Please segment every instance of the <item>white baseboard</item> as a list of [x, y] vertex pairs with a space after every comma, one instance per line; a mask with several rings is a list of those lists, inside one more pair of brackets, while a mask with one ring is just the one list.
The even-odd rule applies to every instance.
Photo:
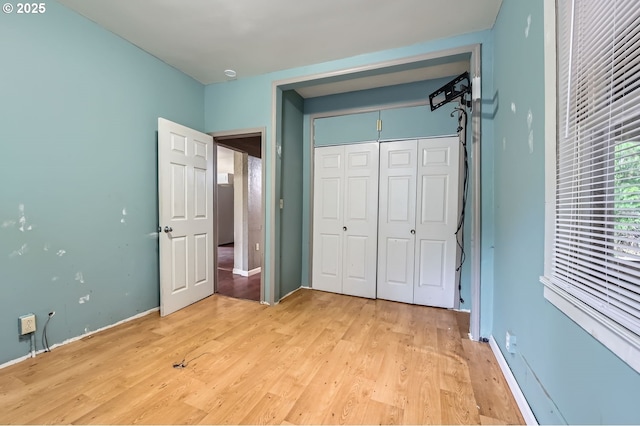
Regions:
[[299, 287], [288, 293], [279, 299], [278, 304], [281, 300], [282, 301], [286, 298], [290, 296], [301, 289], [306, 288], [304, 287]]
[[[53, 345], [49, 348], [52, 350], [56, 348], [79, 340], [91, 335], [139, 318], [143, 317], [151, 313], [159, 311], [159, 307], [156, 307], [120, 321], [110, 325], [108, 325], [93, 331], [89, 331], [79, 336], [74, 337]], [[0, 369], [13, 365], [33, 357], [29, 354], [24, 356], [7, 362], [0, 365]], [[37, 350], [36, 355], [46, 352], [42, 349], [38, 351]]]
[[233, 267], [232, 273], [238, 275], [240, 275], [244, 277], [248, 277], [257, 274], [261, 272], [261, 267], [259, 267], [248, 271], [240, 269], [234, 268]]
[[493, 336], [489, 336], [489, 342], [490, 346], [495, 356], [512, 393], [516, 402], [527, 425], [539, 425], [528, 403], [509, 366], [496, 341]]

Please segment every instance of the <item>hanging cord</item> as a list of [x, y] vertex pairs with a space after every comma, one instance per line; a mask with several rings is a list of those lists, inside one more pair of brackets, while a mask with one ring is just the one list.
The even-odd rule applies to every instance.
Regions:
[[[455, 271], [461, 275], [461, 269], [463, 264], [466, 259], [466, 255], [464, 247], [464, 225], [468, 192], [469, 175], [468, 154], [466, 140], [467, 117], [467, 113], [464, 107], [457, 107], [451, 112], [450, 116], [453, 117], [456, 112], [458, 112], [458, 125], [457, 132], [463, 148], [464, 170], [462, 204], [459, 219], [455, 233], [456, 237], [456, 242], [461, 251], [460, 260], [458, 265]], [[461, 290], [461, 281], [459, 278], [459, 293]], [[460, 302], [464, 304], [464, 300], [460, 296]]]
[[49, 313], [48, 318], [45, 324], [43, 329], [42, 340], [42, 344], [45, 352], [50, 352], [51, 350], [49, 346], [47, 334], [47, 327], [52, 317], [55, 315], [55, 311], [53, 311]]

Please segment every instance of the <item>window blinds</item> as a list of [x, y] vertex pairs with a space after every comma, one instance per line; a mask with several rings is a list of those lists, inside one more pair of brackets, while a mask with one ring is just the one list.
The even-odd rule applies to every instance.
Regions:
[[640, 336], [640, 8], [636, 0], [557, 0], [558, 98], [558, 138], [556, 157], [555, 231], [551, 282], [578, 299], [636, 334]]

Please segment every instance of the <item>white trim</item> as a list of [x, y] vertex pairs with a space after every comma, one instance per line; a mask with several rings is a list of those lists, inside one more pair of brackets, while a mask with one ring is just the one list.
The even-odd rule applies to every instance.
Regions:
[[[82, 339], [86, 337], [122, 324], [145, 316], [151, 313], [159, 311], [160, 307], [156, 307], [151, 309], [122, 320], [113, 324], [105, 326], [96, 330], [84, 333], [84, 334], [66, 340], [60, 343], [55, 344], [49, 348], [52, 350], [56, 348]], [[32, 358], [31, 351], [29, 354], [24, 356], [7, 362], [0, 365], [0, 369], [13, 365], [28, 359]], [[44, 353], [46, 351], [42, 349], [38, 351], [37, 350], [36, 354]]]
[[[481, 148], [481, 120], [482, 106], [481, 87], [475, 91], [479, 98], [472, 100], [471, 124], [472, 128], [471, 153], [472, 184], [471, 189], [471, 201], [472, 217], [470, 234], [471, 238], [470, 246], [471, 250], [471, 281], [470, 285], [471, 297], [470, 332], [471, 340], [479, 341], [481, 337], [480, 325], [481, 321], [481, 295], [482, 277], [481, 273], [482, 253], [482, 223], [481, 218], [482, 204]], [[482, 71], [481, 60], [481, 47], [478, 43], [473, 49], [470, 69], [473, 80], [479, 79], [482, 81], [481, 75]]]
[[258, 267], [251, 270], [245, 270], [234, 268], [233, 267], [232, 273], [238, 275], [240, 275], [244, 277], [248, 277], [257, 274], [261, 272], [261, 267]]
[[544, 77], [545, 85], [544, 89], [545, 97], [545, 205], [544, 272], [545, 276], [551, 276], [553, 246], [554, 242], [555, 222], [556, 151], [557, 129], [557, 86], [556, 43], [556, 0], [544, 0]]
[[508, 364], [497, 343], [493, 336], [490, 336], [489, 340], [489, 344], [499, 365], [514, 398], [527, 425], [539, 425], [516, 379], [508, 365]]
[[546, 277], [541, 277], [540, 281], [544, 284], [544, 296], [547, 300], [615, 354], [636, 371], [640, 373], [640, 337], [599, 312], [555, 285]]
[[279, 303], [296, 292], [303, 288], [307, 288], [309, 287], [305, 287], [301, 286], [293, 290], [282, 297], [278, 302]]

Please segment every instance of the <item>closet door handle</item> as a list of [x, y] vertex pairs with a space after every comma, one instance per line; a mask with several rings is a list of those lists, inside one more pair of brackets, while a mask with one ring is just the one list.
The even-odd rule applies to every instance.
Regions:
[[343, 231], [347, 231], [347, 227], [345, 226], [343, 226]]
[[415, 230], [413, 229], [411, 229], [410, 232], [411, 234], [415, 234]]
[[164, 231], [166, 233], [172, 232], [173, 231], [171, 227], [167, 226], [165, 226]]

